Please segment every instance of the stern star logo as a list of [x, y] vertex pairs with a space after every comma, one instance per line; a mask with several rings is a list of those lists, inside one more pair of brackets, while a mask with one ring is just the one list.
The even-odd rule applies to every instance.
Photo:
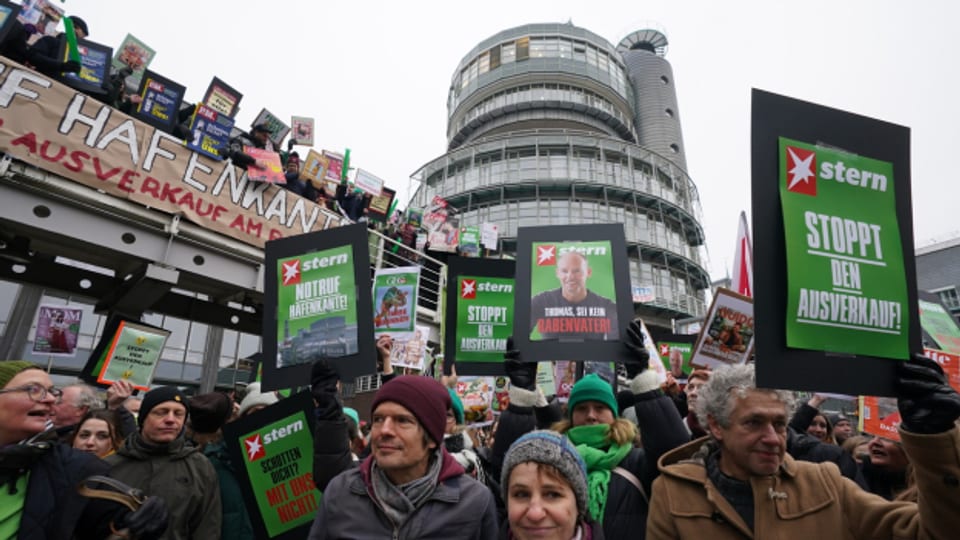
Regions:
[[475, 299], [476, 295], [476, 279], [463, 279], [461, 282], [461, 297], [464, 299]]
[[537, 247], [537, 266], [552, 266], [556, 264], [556, 245], [541, 245]]
[[666, 344], [660, 344], [659, 347], [659, 352], [661, 356], [666, 356], [670, 354], [670, 346]]
[[248, 456], [248, 461], [255, 461], [261, 458], [265, 457], [266, 453], [261, 440], [260, 434], [256, 434], [250, 437], [249, 437], [244, 440], [245, 445]]
[[300, 261], [298, 258], [291, 261], [282, 263], [282, 283], [284, 286], [294, 284], [298, 284], [301, 282]]
[[817, 177], [815, 173], [817, 166], [816, 159], [816, 155], [814, 151], [789, 146], [786, 148], [787, 168], [787, 190], [794, 193], [803, 194], [813, 196], [817, 196]]

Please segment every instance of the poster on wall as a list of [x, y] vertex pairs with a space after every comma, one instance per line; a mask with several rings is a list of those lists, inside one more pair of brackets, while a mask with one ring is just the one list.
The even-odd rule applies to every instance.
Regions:
[[76, 350], [82, 316], [82, 309], [56, 305], [40, 305], [38, 312], [38, 317], [33, 342], [33, 353], [52, 356], [72, 356], [76, 355]]
[[266, 243], [263, 348], [263, 390], [297, 387], [310, 378], [311, 365], [318, 359], [328, 359], [335, 363], [342, 380], [351, 382], [357, 376], [375, 372], [377, 354], [374, 346], [368, 266], [369, 257], [366, 226], [359, 224], [270, 241]]
[[521, 228], [518, 233], [514, 339], [524, 358], [548, 358], [564, 360], [593, 360], [599, 357], [618, 362], [637, 362], [621, 342], [621, 333], [633, 316], [627, 265], [627, 254], [622, 224], [586, 225]]
[[752, 96], [752, 179], [754, 262], [754, 289], [756, 332], [757, 383], [765, 387], [878, 396], [893, 396], [894, 366], [914, 352], [921, 352], [921, 334], [918, 313], [912, 225], [909, 128], [754, 89]]
[[225, 444], [234, 466], [241, 493], [257, 538], [289, 540], [305, 538], [321, 502], [322, 494], [315, 484], [313, 475], [314, 405], [310, 392], [302, 392], [227, 424], [223, 429]]

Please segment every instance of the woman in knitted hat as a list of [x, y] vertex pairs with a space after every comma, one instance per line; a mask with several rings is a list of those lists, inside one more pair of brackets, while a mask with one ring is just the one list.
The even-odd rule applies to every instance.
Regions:
[[104, 539], [118, 530], [131, 529], [123, 533], [140, 539], [159, 538], [167, 526], [167, 512], [165, 502], [157, 497], [148, 497], [138, 511], [132, 513], [122, 504], [108, 500], [83, 498], [75, 488], [88, 476], [108, 474], [109, 466], [91, 453], [78, 450], [59, 442], [52, 426], [53, 407], [63, 393], [53, 385], [48, 373], [31, 363], [23, 361], [0, 361], [0, 538], [59, 538]]
[[[644, 539], [651, 484], [658, 474], [657, 461], [665, 452], [690, 441], [674, 402], [660, 390], [656, 372], [647, 369], [649, 356], [644, 346], [642, 328], [638, 320], [630, 322], [624, 343], [637, 360], [627, 366], [630, 393], [619, 404], [609, 383], [595, 374], [588, 375], [576, 383], [570, 391], [565, 419], [556, 412], [536, 385], [536, 363], [521, 361], [509, 343], [504, 368], [510, 379], [509, 407], [500, 415], [500, 423], [493, 448], [491, 461], [497, 465], [511, 443], [524, 433], [551, 425], [545, 422], [552, 417], [560, 421], [552, 424], [553, 430], [567, 435], [585, 462], [587, 471], [588, 516], [602, 525], [604, 537]], [[637, 424], [620, 417], [621, 406], [634, 408]], [[638, 428], [643, 437], [643, 448], [633, 447]]]
[[501, 486], [503, 498], [506, 502], [508, 522], [501, 537], [505, 539], [597, 540], [603, 538], [602, 530], [595, 522], [589, 519], [586, 466], [576, 449], [567, 438], [553, 431], [539, 430], [526, 434], [515, 441], [506, 454], [502, 469]]

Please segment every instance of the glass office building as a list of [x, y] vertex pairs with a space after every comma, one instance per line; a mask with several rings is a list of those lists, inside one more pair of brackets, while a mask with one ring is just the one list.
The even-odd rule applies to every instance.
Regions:
[[688, 176], [672, 70], [665, 57], [668, 42], [662, 30], [646, 29], [631, 33], [616, 46], [590, 31], [568, 24], [532, 24], [503, 31], [481, 42], [465, 56], [453, 73], [448, 98], [447, 153], [422, 166], [412, 177], [420, 184], [410, 206], [427, 207], [436, 196], [445, 199], [457, 212], [461, 226], [497, 223], [500, 231], [500, 251], [514, 252], [517, 227], [585, 223], [624, 223], [636, 311], [650, 324], [669, 328], [671, 321], [704, 315], [704, 292], [711, 284], [703, 262], [704, 235], [696, 186]]

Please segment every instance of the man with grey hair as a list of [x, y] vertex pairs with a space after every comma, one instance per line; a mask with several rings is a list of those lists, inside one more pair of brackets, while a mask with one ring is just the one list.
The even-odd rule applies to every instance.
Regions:
[[937, 363], [918, 356], [898, 365], [896, 390], [902, 421], [899, 429], [904, 449], [913, 463], [920, 502], [889, 501], [865, 491], [840, 473], [835, 464], [796, 461], [786, 453], [788, 423], [793, 403], [792, 393], [756, 387], [753, 365], [732, 366], [716, 370], [700, 390], [696, 408], [700, 421], [710, 434], [667, 453], [660, 460], [661, 475], [653, 485], [647, 528], [648, 539], [725, 538], [950, 538], [960, 529], [960, 432], [954, 423], [960, 415], [960, 396], [950, 386]]
[[104, 408], [104, 402], [98, 395], [96, 389], [89, 385], [78, 382], [63, 387], [63, 393], [61, 399], [53, 407], [54, 416], [52, 420], [57, 432], [58, 438], [65, 440], [70, 438], [77, 425], [86, 413], [92, 410]]

